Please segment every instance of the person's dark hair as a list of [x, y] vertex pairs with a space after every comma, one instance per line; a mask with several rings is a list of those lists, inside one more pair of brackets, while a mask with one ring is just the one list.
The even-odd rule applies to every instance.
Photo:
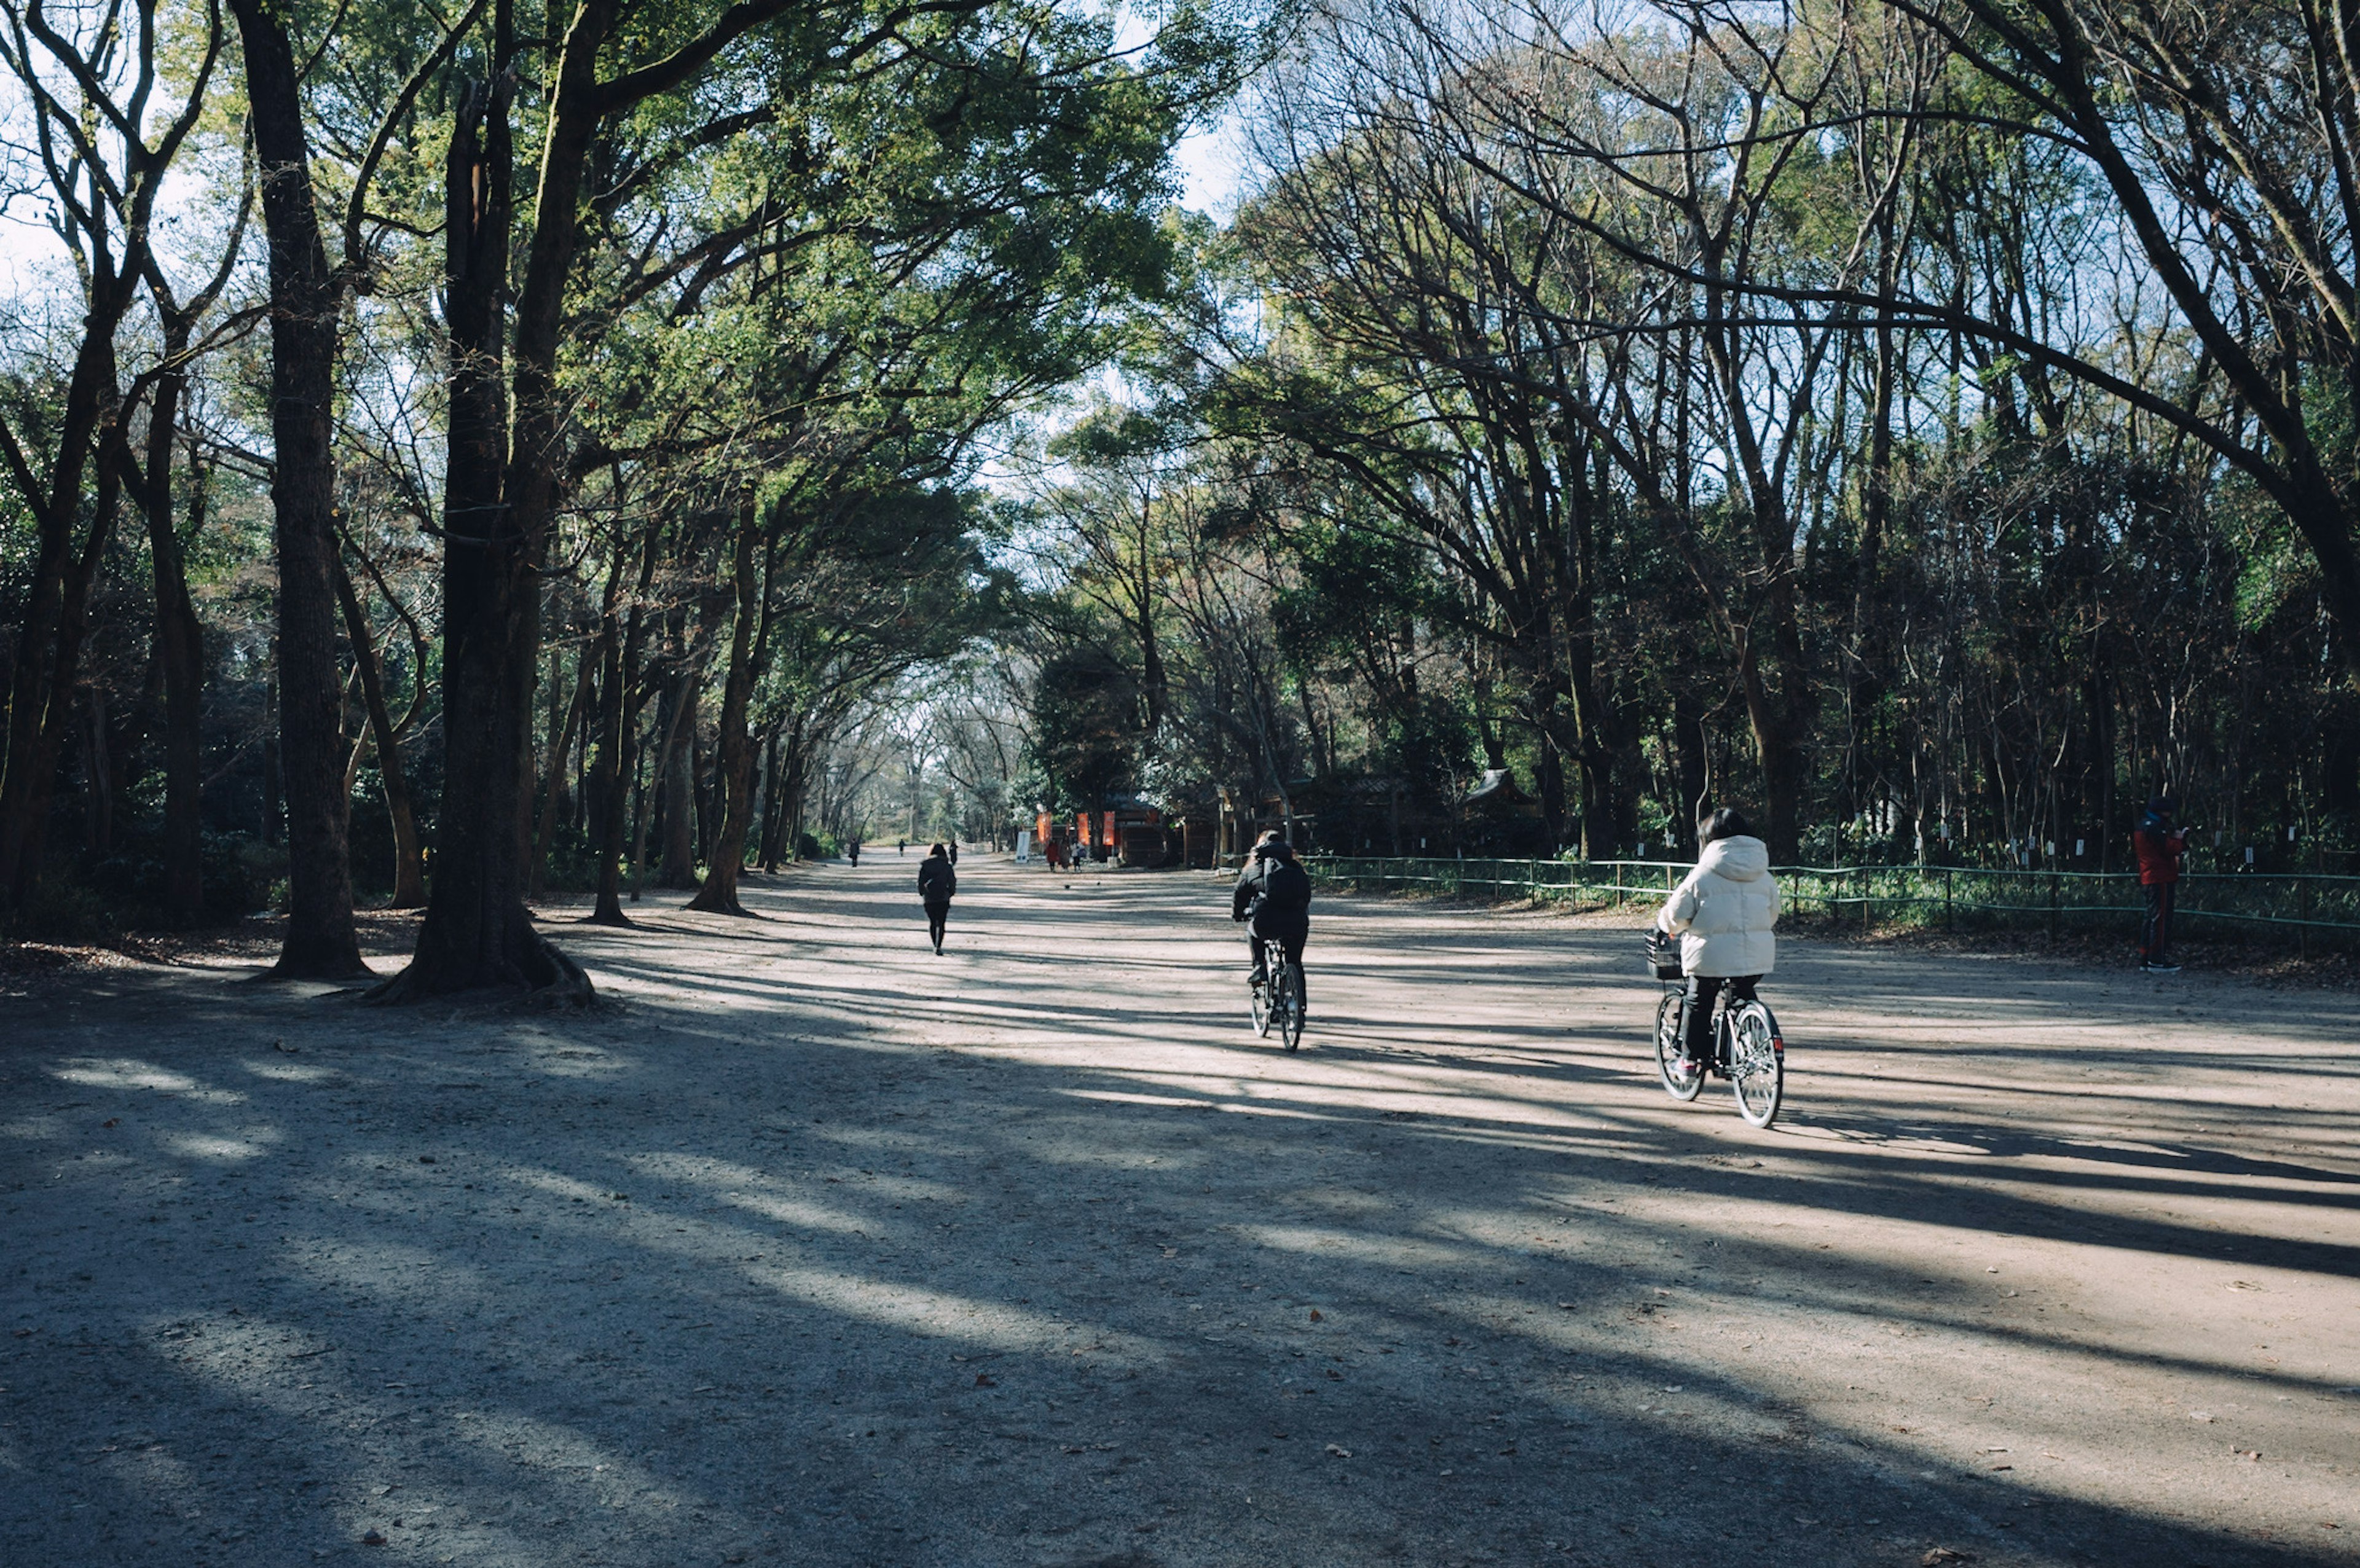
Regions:
[[1729, 838], [1750, 835], [1752, 831], [1749, 822], [1740, 811], [1731, 808], [1721, 808], [1711, 812], [1699, 822], [1699, 844], [1709, 844]]
[[1280, 829], [1271, 829], [1264, 832], [1257, 841], [1258, 846], [1284, 844], [1284, 836]]
[[931, 845], [930, 852], [930, 856], [943, 856], [946, 855], [945, 847], [943, 843], [937, 842]]
[[2176, 808], [2176, 802], [2169, 794], [2159, 794], [2149, 798], [2147, 806], [2147, 811], [2155, 815], [2167, 817], [2172, 814]]

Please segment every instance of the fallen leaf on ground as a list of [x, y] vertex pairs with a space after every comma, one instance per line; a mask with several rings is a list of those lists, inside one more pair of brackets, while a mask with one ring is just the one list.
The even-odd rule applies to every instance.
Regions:
[[1352, 1456], [1350, 1451], [1336, 1443], [1331, 1443], [1326, 1445], [1325, 1451], [1328, 1455], [1342, 1458], [1349, 1458]]
[[359, 1539], [361, 1544], [370, 1546], [382, 1546], [387, 1544], [387, 1539], [377, 1530], [371, 1530]]
[[2202, 1411], [2191, 1411], [2190, 1415], [2191, 1420], [2202, 1422], [2212, 1422], [2216, 1418], [2209, 1412]]
[[988, 1374], [978, 1374], [973, 1386], [980, 1388], [988, 1388], [996, 1387], [996, 1381]]
[[1920, 1559], [1921, 1568], [1939, 1568], [1939, 1564], [1973, 1561], [1972, 1554], [1944, 1547], [1938, 1546], [1928, 1550]]
[[114, 1128], [119, 1126], [119, 1117], [110, 1117], [101, 1124], [103, 1128]]
[[1322, 1314], [1318, 1309], [1314, 1308], [1309, 1311], [1309, 1321], [1316, 1322], [1323, 1321]]

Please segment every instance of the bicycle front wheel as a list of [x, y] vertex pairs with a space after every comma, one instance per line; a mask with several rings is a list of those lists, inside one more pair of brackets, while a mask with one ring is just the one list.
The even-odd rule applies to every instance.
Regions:
[[1783, 1095], [1783, 1046], [1774, 1017], [1760, 1001], [1748, 1001], [1730, 1010], [1727, 1025], [1730, 1040], [1729, 1073], [1739, 1114], [1751, 1127], [1769, 1127], [1778, 1112]]
[[1251, 985], [1251, 1023], [1257, 1037], [1267, 1037], [1273, 1018], [1273, 986], [1269, 981]]
[[1289, 962], [1284, 965], [1279, 987], [1279, 1021], [1284, 1048], [1290, 1051], [1296, 1050], [1301, 1039], [1307, 1011], [1305, 977], [1300, 964]]
[[1686, 1070], [1683, 1036], [1683, 996], [1678, 991], [1667, 991], [1660, 1001], [1655, 1026], [1655, 1061], [1664, 1087], [1675, 1099], [1684, 1102], [1695, 1100], [1701, 1089], [1704, 1074], [1700, 1068]]

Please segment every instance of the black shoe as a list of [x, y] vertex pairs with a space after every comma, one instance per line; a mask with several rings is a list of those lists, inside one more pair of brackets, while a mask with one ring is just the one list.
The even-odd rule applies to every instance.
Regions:
[[2180, 972], [2181, 966], [2167, 960], [2144, 962], [2141, 966], [2144, 972], [2154, 974], [2172, 974]]

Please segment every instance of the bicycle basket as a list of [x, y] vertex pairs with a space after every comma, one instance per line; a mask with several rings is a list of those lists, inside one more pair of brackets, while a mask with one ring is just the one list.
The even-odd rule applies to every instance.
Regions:
[[1659, 980], [1678, 980], [1683, 975], [1679, 941], [1658, 931], [1650, 931], [1645, 942], [1646, 960], [1652, 977]]

